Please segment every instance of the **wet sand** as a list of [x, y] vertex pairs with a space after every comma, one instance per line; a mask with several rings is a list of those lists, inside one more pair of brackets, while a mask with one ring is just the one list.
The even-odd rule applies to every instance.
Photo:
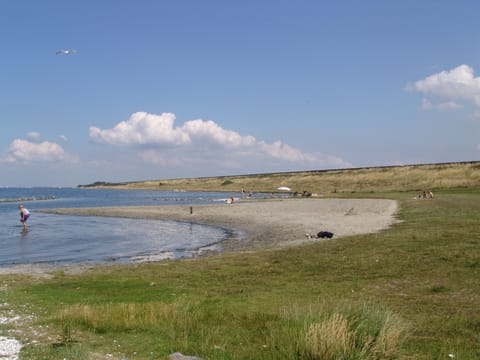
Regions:
[[[241, 200], [232, 204], [222, 203], [212, 205], [184, 206], [147, 206], [59, 209], [49, 210], [50, 213], [75, 215], [104, 216], [173, 220], [218, 226], [236, 231], [233, 236], [221, 244], [221, 251], [240, 251], [298, 245], [307, 241], [325, 241], [314, 238], [308, 238], [306, 234], [316, 235], [319, 231], [328, 231], [334, 233], [334, 239], [352, 235], [374, 233], [387, 228], [396, 221], [397, 201], [382, 199], [326, 199], [309, 198], [300, 199]], [[22, 265], [0, 269], [0, 274], [18, 272], [33, 274], [35, 265]], [[46, 271], [40, 271], [44, 276]], [[76, 271], [73, 267], [70, 272]]]

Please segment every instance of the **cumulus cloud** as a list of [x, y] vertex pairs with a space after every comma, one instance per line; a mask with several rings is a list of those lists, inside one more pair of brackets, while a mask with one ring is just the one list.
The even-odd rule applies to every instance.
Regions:
[[253, 144], [256, 140], [251, 136], [247, 136], [243, 137], [235, 131], [225, 130], [213, 121], [193, 120], [185, 122], [183, 126], [179, 127], [174, 127], [175, 115], [171, 113], [164, 113], [159, 115], [142, 112], [136, 112], [130, 116], [128, 120], [121, 122], [111, 129], [102, 130], [96, 127], [90, 127], [89, 131], [90, 137], [94, 142], [115, 145], [148, 145], [171, 146], [189, 145], [194, 142], [197, 143], [223, 145], [227, 147], [233, 147], [248, 146]]
[[480, 107], [480, 77], [475, 77], [473, 68], [464, 64], [453, 69], [440, 72], [429, 76], [423, 79], [407, 85], [406, 89], [410, 91], [415, 91], [441, 99], [439, 103], [435, 105], [428, 100], [424, 100], [422, 108], [427, 109], [455, 109], [461, 107], [457, 102], [460, 101], [472, 102], [475, 106]]
[[2, 162], [12, 163], [21, 162], [45, 162], [70, 161], [75, 161], [74, 157], [67, 154], [61, 146], [55, 143], [46, 141], [38, 143], [27, 141], [29, 140], [15, 139], [10, 145], [6, 156], [3, 157]]
[[211, 119], [207, 121], [199, 119], [186, 121], [182, 126], [174, 126], [175, 115], [171, 113], [164, 113], [160, 115], [138, 112], [131, 115], [128, 120], [122, 121], [110, 129], [102, 129], [92, 126], [89, 130], [90, 138], [93, 142], [118, 146], [127, 146], [140, 147], [138, 155], [145, 161], [153, 164], [164, 165], [175, 165], [187, 163], [192, 160], [205, 162], [214, 161], [218, 164], [226, 163], [225, 159], [229, 159], [231, 163], [241, 163], [249, 160], [275, 160], [293, 163], [309, 164], [313, 166], [332, 165], [329, 161], [334, 161], [335, 167], [341, 163], [344, 167], [352, 166], [338, 158], [303, 152], [279, 140], [272, 143], [257, 140], [253, 135], [242, 135], [235, 131], [223, 128]]
[[89, 128], [89, 132], [90, 138], [95, 142], [116, 145], [138, 145], [155, 144], [178, 145], [186, 144], [190, 142], [188, 135], [178, 128], [174, 128], [173, 125], [175, 119], [175, 115], [170, 113], [164, 113], [160, 115], [151, 114], [143, 112], [133, 113], [130, 118], [117, 124], [113, 129], [103, 130], [93, 126]]
[[242, 136], [237, 132], [230, 130], [225, 130], [213, 121], [209, 120], [208, 121], [198, 120], [192, 120], [187, 122], [180, 128], [182, 132], [186, 134], [191, 141], [197, 143], [206, 143], [220, 145], [230, 148], [237, 148], [253, 146], [257, 140], [252, 136]]

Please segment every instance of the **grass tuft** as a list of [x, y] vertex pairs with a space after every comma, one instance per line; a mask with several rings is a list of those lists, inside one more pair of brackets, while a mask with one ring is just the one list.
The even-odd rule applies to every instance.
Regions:
[[305, 358], [314, 360], [319, 359], [335, 359], [344, 358], [354, 350], [354, 333], [350, 331], [348, 320], [343, 317], [343, 315], [337, 313], [319, 323], [314, 323], [310, 325], [305, 336]]
[[310, 323], [304, 337], [303, 346], [303, 358], [311, 360], [330, 359], [392, 359], [398, 356], [404, 339], [407, 334], [407, 327], [405, 321], [395, 314], [376, 305], [370, 304], [365, 304], [357, 308], [351, 307], [343, 312], [335, 312], [319, 321]]

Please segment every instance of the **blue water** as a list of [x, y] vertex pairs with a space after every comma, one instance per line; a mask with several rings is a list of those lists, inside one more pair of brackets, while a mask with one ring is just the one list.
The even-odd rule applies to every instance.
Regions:
[[[54, 264], [131, 262], [154, 259], [191, 257], [205, 249], [214, 247], [232, 235], [231, 231], [217, 227], [172, 221], [61, 215], [43, 213], [38, 210], [54, 208], [144, 205], [193, 205], [214, 203], [239, 194], [195, 192], [145, 191], [62, 188], [0, 188], [0, 266], [31, 263], [49, 263]], [[21, 202], [31, 213], [27, 230], [22, 229], [18, 207]]]

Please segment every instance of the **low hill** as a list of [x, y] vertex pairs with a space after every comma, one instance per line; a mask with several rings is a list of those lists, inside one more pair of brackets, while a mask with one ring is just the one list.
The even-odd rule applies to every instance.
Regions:
[[80, 185], [79, 187], [151, 190], [210, 191], [219, 191], [238, 192], [243, 189], [247, 192], [278, 192], [277, 188], [281, 186], [287, 186], [294, 192], [301, 192], [306, 191], [319, 194], [334, 193], [407, 191], [420, 191], [453, 188], [480, 187], [480, 161], [469, 162], [447, 163], [416, 165], [359, 168], [335, 170], [326, 170], [226, 176], [174, 179], [165, 179], [131, 182], [114, 183], [98, 182], [88, 185]]

